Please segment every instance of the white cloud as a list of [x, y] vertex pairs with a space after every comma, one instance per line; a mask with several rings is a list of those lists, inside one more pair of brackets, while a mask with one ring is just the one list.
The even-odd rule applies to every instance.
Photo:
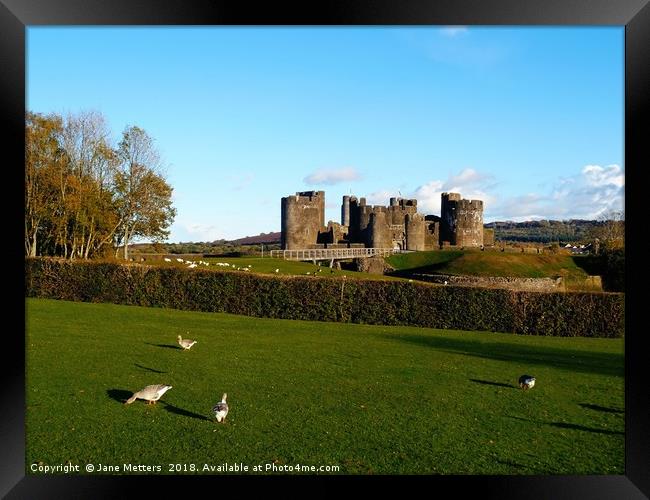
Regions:
[[[504, 197], [499, 194], [498, 185], [493, 177], [471, 168], [466, 168], [455, 174], [450, 175], [446, 181], [435, 179], [421, 185], [411, 193], [405, 194], [404, 198], [414, 198], [418, 200], [418, 212], [425, 214], [441, 215], [441, 193], [446, 192], [456, 192], [461, 194], [464, 199], [483, 199], [485, 209], [484, 214], [484, 221], [505, 220], [521, 221], [540, 219], [596, 219], [604, 213], [614, 210], [623, 210], [624, 196], [624, 170], [618, 165], [609, 165], [605, 167], [597, 165], [586, 165], [577, 174], [558, 179], [547, 192], [533, 192], [512, 197]], [[369, 198], [373, 204], [386, 204], [389, 197], [398, 195], [393, 191], [386, 190], [374, 193]]]
[[309, 185], [320, 184], [329, 185], [333, 185], [345, 182], [360, 180], [362, 178], [355, 168], [347, 167], [346, 168], [336, 169], [320, 169], [315, 171], [304, 178], [303, 182]]
[[450, 190], [450, 186], [475, 186], [487, 180], [491, 179], [491, 176], [485, 174], [481, 174], [475, 170], [471, 168], [464, 168], [458, 175], [450, 177], [446, 183], [446, 188]]
[[495, 202], [496, 198], [489, 192], [494, 186], [493, 178], [489, 175], [480, 173], [471, 168], [466, 168], [457, 174], [449, 177], [447, 181], [433, 180], [417, 188], [412, 196], [418, 200], [418, 212], [425, 214], [431, 214], [440, 215], [441, 207], [441, 194], [444, 192], [456, 192], [461, 194], [464, 199], [478, 199], [483, 200], [486, 206]]
[[570, 177], [559, 179], [555, 185], [548, 194], [531, 193], [527, 195], [504, 199], [495, 205], [486, 209], [488, 216], [484, 218], [491, 220], [510, 220], [519, 221], [537, 219], [597, 219], [600, 215], [613, 210], [624, 210], [624, 171], [619, 165], [610, 165], [606, 167], [595, 165], [587, 165], [581, 169], [580, 173]]
[[376, 191], [366, 196], [366, 203], [369, 205], [376, 205], [387, 206], [391, 197], [399, 197], [399, 190], [382, 190], [380, 191]]
[[468, 32], [467, 26], [449, 26], [441, 29], [440, 34], [447, 37], [455, 37], [464, 34]]
[[616, 164], [605, 167], [601, 167], [597, 165], [588, 165], [583, 168], [582, 172], [588, 185], [597, 187], [610, 186], [622, 187], [624, 184], [624, 174], [622, 168]]
[[443, 187], [444, 183], [438, 180], [433, 180], [417, 188], [412, 196], [418, 200], [418, 212], [425, 214], [431, 214], [440, 215], [440, 194], [444, 191]]

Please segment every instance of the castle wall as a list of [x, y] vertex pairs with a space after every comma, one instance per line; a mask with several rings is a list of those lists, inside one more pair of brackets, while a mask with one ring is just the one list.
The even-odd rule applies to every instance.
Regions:
[[325, 195], [324, 191], [310, 191], [306, 192], [299, 192], [292, 196], [281, 198], [281, 249], [292, 249], [309, 248], [318, 242], [320, 232], [325, 231], [324, 222], [324, 203]]
[[332, 245], [337, 245], [341, 242], [346, 239], [347, 235], [348, 227], [332, 221], [329, 221], [327, 227], [327, 238], [323, 240], [323, 243], [327, 243], [327, 248], [332, 248]]
[[493, 246], [495, 243], [495, 230], [492, 228], [484, 228], [483, 231], [483, 245], [486, 246]]
[[433, 215], [426, 215], [424, 223], [424, 250], [433, 250], [439, 248], [440, 240], [440, 217]]

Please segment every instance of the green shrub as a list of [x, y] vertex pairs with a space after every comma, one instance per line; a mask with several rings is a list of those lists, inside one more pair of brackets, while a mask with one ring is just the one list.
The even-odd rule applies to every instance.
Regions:
[[26, 259], [26, 296], [79, 301], [100, 302], [239, 314], [262, 317], [391, 325], [403, 325], [466, 330], [510, 332], [523, 334], [579, 337], [622, 337], [624, 333], [624, 295], [619, 293], [553, 293], [513, 291], [504, 289], [433, 286], [424, 283], [295, 276], [287, 277], [207, 270], [96, 262], [72, 262], [53, 259]]

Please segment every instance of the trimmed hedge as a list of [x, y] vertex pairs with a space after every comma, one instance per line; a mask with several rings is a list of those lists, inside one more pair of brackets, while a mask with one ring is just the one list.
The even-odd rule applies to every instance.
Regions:
[[577, 337], [622, 337], [624, 333], [624, 293], [595, 293], [527, 292], [502, 289], [437, 286], [411, 282], [315, 277], [286, 277], [196, 269], [82, 261], [74, 262], [43, 258], [26, 259], [26, 296], [77, 301], [99, 302], [213, 312], [223, 312], [261, 317], [390, 325], [406, 325], [450, 329], [509, 332], [520, 334]]

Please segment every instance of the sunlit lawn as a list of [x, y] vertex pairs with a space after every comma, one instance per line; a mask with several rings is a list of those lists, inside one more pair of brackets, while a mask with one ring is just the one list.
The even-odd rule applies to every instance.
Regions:
[[[265, 319], [231, 315], [127, 306], [27, 299], [27, 413], [27, 464], [84, 464], [158, 464], [166, 474], [170, 464], [193, 464], [200, 472], [205, 464], [338, 465], [339, 473], [492, 474], [622, 474], [624, 470], [624, 423], [623, 340], [515, 336], [508, 334]], [[123, 401], [145, 385], [163, 383], [174, 386], [155, 406], [140, 401], [124, 406]], [[231, 408], [226, 424], [215, 423], [211, 408], [226, 391]], [[524, 373], [537, 376], [537, 385], [527, 393], [517, 387], [517, 378]], [[179, 334], [199, 341], [190, 351], [180, 350], [175, 342]]]

